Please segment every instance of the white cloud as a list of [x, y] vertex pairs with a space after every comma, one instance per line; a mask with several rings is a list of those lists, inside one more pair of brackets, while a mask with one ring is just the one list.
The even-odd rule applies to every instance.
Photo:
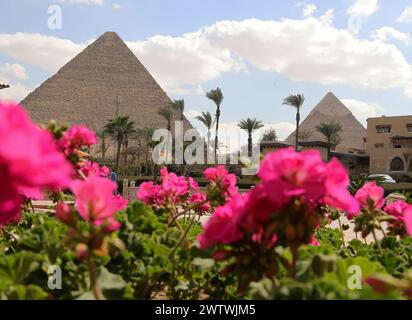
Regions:
[[193, 119], [197, 117], [198, 116], [202, 115], [202, 112], [192, 109], [190, 109], [186, 111], [185, 110], [184, 115], [188, 118], [189, 118]]
[[302, 15], [305, 17], [309, 17], [313, 15], [317, 10], [317, 6], [313, 3], [310, 3], [308, 4], [304, 2], [299, 2], [297, 5], [297, 7], [303, 7], [302, 11]]
[[175, 89], [185, 84], [200, 84], [207, 81], [215, 79], [223, 73], [233, 71], [241, 71], [244, 67], [232, 55], [229, 49], [222, 47], [217, 47], [210, 43], [203, 30], [196, 32], [184, 34], [179, 37], [175, 37], [159, 35], [151, 37], [144, 41], [127, 42], [127, 44], [136, 55], [166, 89], [170, 88]]
[[[33, 88], [28, 87], [20, 83], [10, 83], [10, 88], [0, 90], [0, 100], [6, 101], [10, 101], [19, 102], [27, 96], [33, 89]], [[1, 84], [1, 80], [0, 78], [0, 82]]]
[[60, 2], [63, 2], [77, 4], [97, 5], [102, 5], [104, 4], [104, 0], [60, 0]]
[[265, 21], [254, 19], [239, 21], [221, 21], [205, 29], [208, 38], [211, 43], [230, 49], [237, 55], [250, 62], [260, 69], [268, 71], [275, 71], [293, 80], [317, 82], [324, 84], [345, 84], [358, 85], [371, 89], [382, 89], [398, 87], [406, 89], [412, 80], [412, 69], [402, 52], [393, 45], [376, 41], [363, 40], [356, 37], [348, 31], [326, 25], [314, 18], [302, 20]]
[[367, 102], [354, 99], [341, 99], [342, 102], [366, 128], [367, 122], [367, 118], [373, 117], [377, 117], [382, 115], [385, 109], [380, 105], [376, 103]]
[[121, 8], [121, 5], [117, 3], [113, 3], [112, 5], [112, 9], [115, 10], [117, 10]]
[[17, 33], [15, 34], [0, 34], [0, 52], [9, 56], [16, 60], [33, 65], [38, 66], [51, 72], [55, 72], [83, 49], [85, 48], [85, 44], [77, 44], [69, 40], [57, 38], [57, 37], [31, 33]]
[[3, 83], [5, 79], [11, 79], [24, 80], [28, 79], [28, 74], [27, 76], [26, 69], [22, 65], [15, 63], [3, 63], [5, 64], [0, 63], [0, 79], [3, 79]]
[[398, 18], [397, 17], [397, 22], [402, 23], [408, 23], [412, 22], [412, 6], [408, 6], [408, 8], [407, 6]]
[[[202, 93], [201, 84], [217, 78], [226, 72], [237, 72], [246, 70], [246, 65], [251, 64], [264, 71], [275, 72], [292, 80], [320, 83], [325, 85], [336, 84], [361, 86], [367, 89], [401, 88], [408, 96], [412, 97], [412, 68], [401, 51], [394, 44], [383, 42], [383, 37], [394, 37], [405, 40], [400, 34], [384, 29], [377, 33], [379, 38], [371, 40], [361, 39], [347, 30], [337, 28], [332, 25], [334, 11], [329, 11], [319, 18], [312, 17], [302, 20], [284, 19], [280, 21], [251, 19], [239, 21], [220, 21], [194, 32], [175, 37], [162, 35], [153, 36], [142, 41], [130, 41], [126, 43], [165, 89], [169, 93], [180, 95], [192, 93]], [[0, 53], [6, 54], [18, 61], [39, 66], [49, 71], [54, 72], [84, 48], [84, 44], [54, 37], [37, 34], [18, 33], [13, 35], [0, 33]]]
[[372, 38], [379, 41], [386, 42], [391, 38], [399, 41], [407, 45], [411, 43], [411, 37], [409, 33], [404, 33], [391, 27], [384, 27], [374, 31], [372, 34]]
[[379, 8], [378, 0], [355, 0], [352, 6], [348, 7], [347, 14], [351, 16], [363, 17], [365, 18], [370, 16], [377, 12]]

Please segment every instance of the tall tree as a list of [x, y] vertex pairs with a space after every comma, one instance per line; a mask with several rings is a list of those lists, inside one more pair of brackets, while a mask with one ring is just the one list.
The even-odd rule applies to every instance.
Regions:
[[115, 171], [118, 172], [119, 167], [120, 157], [121, 148], [127, 139], [127, 135], [131, 133], [134, 128], [134, 122], [130, 120], [129, 116], [118, 116], [108, 121], [105, 127], [105, 130], [109, 136], [111, 136], [117, 143], [117, 147], [115, 167]]
[[262, 122], [255, 119], [248, 118], [241, 120], [238, 124], [238, 126], [242, 129], [247, 131], [248, 135], [248, 157], [252, 156], [252, 146], [253, 144], [252, 139], [252, 135], [253, 131], [261, 128], [264, 126]]
[[166, 107], [164, 107], [159, 109], [158, 114], [162, 116], [167, 122], [167, 129], [170, 133], [171, 129], [171, 123], [173, 116], [173, 111]]
[[261, 138], [261, 142], [277, 141], [278, 137], [275, 129], [269, 129], [264, 132]]
[[301, 141], [308, 140], [313, 134], [313, 132], [309, 129], [301, 129], [303, 130], [299, 130], [299, 140], [303, 140]]
[[211, 129], [213, 125], [214, 122], [211, 114], [209, 113], [211, 112], [202, 112], [202, 115], [196, 117], [196, 119], [204, 124], [207, 129], [207, 149], [209, 152], [210, 145], [211, 133]]
[[172, 100], [174, 101], [170, 103], [170, 108], [177, 111], [178, 112], [180, 116], [180, 120], [183, 121], [184, 121], [184, 117], [185, 105], [184, 99], [179, 99], [181, 100]]
[[107, 139], [108, 134], [105, 130], [101, 130], [97, 132], [97, 135], [100, 140], [99, 151], [102, 155], [102, 160], [105, 160], [105, 156], [109, 146], [106, 142], [106, 137]]
[[223, 94], [220, 88], [218, 87], [215, 89], [213, 89], [206, 93], [206, 97], [213, 101], [215, 103], [216, 107], [215, 121], [216, 125], [215, 134], [215, 145], [214, 149], [215, 163], [217, 163], [217, 152], [219, 143], [218, 140], [219, 121], [220, 119], [220, 109], [222, 102], [224, 98]]
[[294, 95], [291, 95], [284, 99], [283, 103], [284, 105], [288, 105], [294, 107], [296, 110], [296, 122], [295, 141], [295, 150], [298, 151], [299, 139], [299, 134], [300, 114], [300, 109], [303, 104], [305, 100], [304, 95], [302, 94], [298, 94]]
[[[316, 130], [324, 136], [329, 144], [331, 144], [334, 146], [338, 145], [341, 142], [341, 138], [340, 134], [342, 131], [342, 127], [340, 123], [334, 122], [333, 121], [329, 123], [321, 123], [320, 125], [316, 126]], [[331, 148], [332, 147], [328, 146], [328, 160], [330, 160], [330, 154]]]

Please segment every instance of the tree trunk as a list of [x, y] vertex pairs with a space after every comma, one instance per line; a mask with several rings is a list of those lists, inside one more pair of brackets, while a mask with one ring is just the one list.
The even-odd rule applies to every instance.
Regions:
[[106, 148], [105, 140], [106, 139], [102, 138], [102, 160], [105, 160]]
[[252, 155], [252, 134], [250, 131], [248, 138], [248, 157], [251, 157]]
[[206, 154], [206, 158], [207, 160], [209, 159], [208, 155], [209, 157], [210, 147], [210, 142], [211, 134], [210, 129], [208, 129], [207, 134], [207, 139]]
[[124, 161], [126, 165], [127, 163], [127, 151], [126, 153], [128, 146], [128, 142], [127, 139], [124, 143]]
[[295, 150], [298, 151], [299, 149], [299, 126], [300, 118], [300, 114], [299, 110], [297, 110], [296, 117], [296, 126], [295, 143]]
[[118, 141], [116, 157], [115, 170], [115, 171], [118, 175], [119, 164], [120, 160], [120, 155], [122, 143], [119, 139]]
[[219, 127], [220, 111], [220, 106], [217, 106], [216, 113], [216, 124], [215, 141], [214, 152], [215, 164], [219, 163], [218, 162], [217, 159], [218, 141], [218, 131]]

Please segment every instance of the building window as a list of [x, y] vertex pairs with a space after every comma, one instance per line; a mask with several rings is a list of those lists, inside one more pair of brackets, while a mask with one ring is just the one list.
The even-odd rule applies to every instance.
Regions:
[[407, 124], [407, 130], [408, 132], [412, 132], [412, 124]]
[[379, 125], [381, 126], [376, 126], [377, 132], [378, 133], [390, 133], [391, 131], [391, 126], [389, 125]]
[[375, 148], [383, 148], [384, 146], [384, 144], [382, 143], [376, 143], [375, 146]]
[[390, 171], [404, 171], [404, 164], [402, 160], [398, 156], [391, 161], [390, 167]]
[[402, 148], [402, 146], [400, 145], [395, 144], [393, 147], [396, 148]]

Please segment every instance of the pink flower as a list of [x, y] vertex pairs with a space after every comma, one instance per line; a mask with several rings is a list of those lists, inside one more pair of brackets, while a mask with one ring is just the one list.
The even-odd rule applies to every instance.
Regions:
[[60, 220], [66, 224], [70, 225], [72, 221], [73, 217], [73, 211], [71, 207], [71, 206], [64, 202], [59, 202], [56, 207], [56, 217]]
[[407, 233], [412, 237], [412, 211], [410, 210], [409, 210], [405, 213], [404, 218], [404, 220]]
[[199, 213], [203, 213], [208, 212], [211, 208], [210, 204], [207, 201], [206, 203], [207, 197], [205, 194], [201, 193], [196, 193], [192, 195], [189, 201], [190, 202], [193, 204], [199, 204], [199, 206], [194, 210]]
[[108, 177], [109, 173], [110, 175], [110, 170], [108, 167], [104, 166], [100, 167], [99, 164], [91, 161], [87, 161], [84, 166], [80, 169], [83, 174], [87, 177], [91, 176], [92, 175], [96, 175], [104, 177]]
[[185, 199], [185, 198], [189, 193], [189, 186], [194, 190], [198, 188], [197, 184], [193, 181], [188, 181], [182, 176], [178, 176], [174, 173], [168, 173], [167, 168], [163, 167], [160, 171], [161, 177], [161, 185], [154, 185], [152, 181], [142, 183], [137, 191], [137, 198], [143, 202], [147, 204], [153, 204], [157, 205], [162, 206], [168, 203], [174, 204], [174, 205], [182, 203]]
[[356, 192], [355, 197], [359, 202], [362, 208], [368, 208], [372, 206], [379, 209], [382, 208], [385, 202], [384, 195], [384, 190], [381, 186], [377, 186], [375, 181], [374, 181], [366, 183], [361, 189], [360, 189]]
[[326, 164], [322, 159], [319, 152], [314, 150], [305, 151], [297, 153], [292, 148], [284, 149], [268, 154], [262, 162], [258, 174], [267, 193], [274, 203], [280, 206], [290, 203], [291, 199], [295, 197], [303, 197], [308, 203], [315, 204], [323, 203], [344, 211], [351, 212], [357, 212], [359, 208], [357, 201], [352, 197], [347, 189], [349, 182], [349, 178], [346, 169], [335, 159]]
[[328, 205], [335, 208], [346, 212], [349, 216], [355, 214], [359, 212], [359, 204], [357, 200], [353, 197], [351, 195], [348, 190], [349, 181], [349, 177], [347, 171], [339, 161], [335, 158], [334, 158], [326, 165], [328, 174], [327, 175], [325, 183], [327, 191], [324, 198], [323, 202]]
[[149, 182], [145, 182], [141, 183], [137, 191], [137, 197], [138, 199], [146, 204], [155, 204], [157, 201], [160, 188], [159, 186], [155, 186], [152, 181], [147, 181]]
[[394, 217], [399, 221], [404, 221], [404, 218], [407, 212], [411, 212], [412, 210], [412, 206], [405, 202], [406, 201], [399, 200], [391, 203], [387, 205], [384, 209], [385, 212], [390, 215]]
[[244, 209], [244, 199], [239, 194], [227, 202], [224, 206], [218, 207], [213, 214], [205, 224], [203, 233], [198, 236], [198, 240], [201, 248], [208, 248], [218, 244], [230, 244], [242, 238], [243, 234], [238, 225], [238, 220], [241, 213]]
[[223, 165], [218, 165], [220, 166], [207, 168], [204, 172], [204, 175], [207, 180], [209, 180], [212, 185], [213, 186], [221, 188], [221, 192], [225, 195], [227, 195], [231, 197], [237, 195], [237, 189], [236, 185], [237, 181], [236, 175], [231, 174], [227, 171]]
[[94, 132], [83, 125], [74, 125], [68, 130], [60, 140], [59, 144], [63, 149], [67, 155], [71, 153], [74, 149], [79, 149], [86, 146], [90, 146], [96, 144], [97, 140], [95, 132]]
[[8, 223], [19, 219], [19, 208], [24, 199], [24, 195], [33, 196], [40, 196], [46, 189], [55, 190], [69, 186], [71, 179], [71, 175], [73, 171], [71, 164], [67, 162], [63, 154], [59, 151], [52, 135], [48, 132], [35, 125], [30, 119], [22, 107], [15, 104], [5, 104], [0, 102], [0, 219], [0, 225], [4, 225]]
[[120, 196], [115, 196], [114, 192], [116, 189], [116, 184], [109, 180], [98, 176], [91, 176], [85, 181], [77, 180], [72, 183], [71, 188], [76, 198], [76, 207], [80, 215], [83, 219], [92, 223], [98, 226], [104, 223], [106, 223], [111, 231], [118, 228], [119, 224], [115, 219], [115, 213], [123, 209], [127, 206], [127, 201]]
[[262, 162], [260, 168], [258, 175], [266, 189], [273, 191], [268, 194], [276, 203], [283, 204], [288, 203], [292, 197], [303, 196], [309, 201], [316, 202], [320, 200], [326, 193], [327, 189], [325, 183], [327, 175], [327, 170], [318, 151], [305, 151], [298, 153], [291, 149], [293, 148], [284, 149], [268, 154]]
[[197, 182], [191, 177], [189, 177], [188, 180], [190, 189], [194, 190], [192, 191], [197, 191], [199, 190], [199, 186]]

